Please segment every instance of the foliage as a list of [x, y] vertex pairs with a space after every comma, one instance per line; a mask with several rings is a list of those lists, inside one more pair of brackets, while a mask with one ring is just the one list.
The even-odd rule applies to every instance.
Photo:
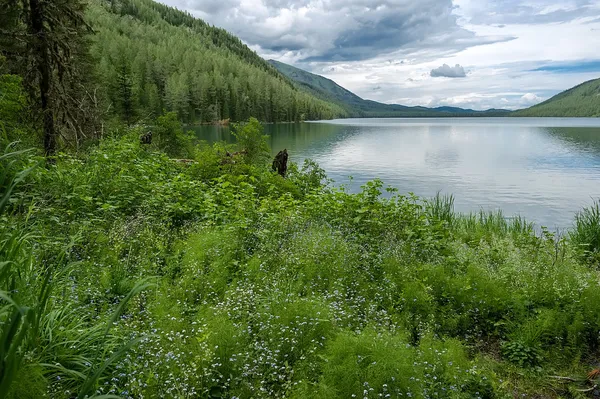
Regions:
[[266, 122], [328, 119], [346, 115], [342, 108], [295, 89], [289, 81], [235, 37], [188, 14], [149, 0], [93, 0], [86, 16], [96, 32], [93, 38], [92, 53], [97, 60], [95, 71], [101, 77], [103, 97], [109, 101], [111, 114], [130, 124], [159, 116], [163, 111], [176, 112], [179, 118], [186, 123], [210, 123], [220, 121], [243, 121], [252, 116]]
[[10, 142], [14, 142], [18, 141], [23, 144], [20, 146], [27, 149], [26, 144], [36, 145], [36, 136], [31, 127], [31, 121], [27, 115], [27, 106], [26, 95], [22, 83], [22, 78], [17, 75], [4, 73], [8, 70], [5, 58], [0, 55], [0, 143]]
[[2, 130], [13, 128], [18, 125], [21, 111], [22, 112], [25, 105], [25, 98], [21, 84], [21, 78], [15, 75], [0, 75], [0, 127]]
[[155, 145], [160, 149], [169, 155], [175, 157], [179, 156], [185, 158], [189, 157], [193, 151], [193, 146], [192, 142], [193, 138], [191, 134], [184, 132], [182, 125], [175, 112], [169, 112], [162, 116], [158, 117], [152, 131]]
[[[0, 71], [0, 99], [2, 126], [0, 165], [0, 397], [17, 398], [198, 398], [300, 398], [395, 397], [500, 398], [521, 396], [568, 397], [578, 390], [545, 382], [549, 374], [583, 375], [600, 350], [600, 291], [597, 268], [599, 204], [579, 213], [572, 234], [561, 238], [520, 218], [507, 219], [501, 213], [455, 214], [451, 195], [427, 200], [397, 192], [374, 179], [355, 194], [330, 186], [325, 172], [313, 162], [289, 166], [287, 179], [273, 173], [265, 162], [269, 151], [259, 120], [276, 121], [346, 116], [346, 109], [303, 93], [233, 36], [177, 10], [146, 0], [92, 0], [87, 15], [97, 29], [92, 48], [112, 121], [101, 139], [77, 143], [78, 152], [57, 153], [43, 168], [39, 155], [7, 140], [34, 132], [30, 121], [16, 114], [31, 110], [23, 101], [22, 79]], [[69, 63], [85, 46], [81, 1], [10, 2], [0, 15], [2, 25], [12, 37], [36, 19], [24, 42], [0, 39], [3, 54], [23, 54], [36, 67], [28, 86], [38, 84], [53, 102], [75, 92], [83, 69]], [[220, 119], [247, 120], [252, 114], [258, 117], [235, 127], [236, 145], [197, 143], [184, 130], [181, 122], [210, 122]], [[57, 118], [82, 132], [93, 104], [79, 102], [84, 118]], [[147, 128], [154, 132], [152, 145], [139, 143]], [[46, 124], [62, 113], [54, 109], [43, 114]], [[19, 58], [7, 60], [18, 73]]]
[[[54, 165], [29, 171], [17, 185], [3, 183], [2, 187], [15, 187], [2, 218], [2, 238], [13, 262], [6, 272], [3, 321], [17, 318], [12, 340], [16, 346], [9, 398], [25, 395], [18, 380], [31, 379], [39, 396], [65, 397], [93, 394], [126, 397], [380, 397], [407, 397], [500, 398], [515, 394], [541, 393], [545, 398], [568, 394], [568, 388], [539, 383], [540, 374], [584, 375], [587, 357], [599, 350], [600, 313], [596, 304], [600, 299], [596, 272], [583, 260], [576, 239], [560, 239], [547, 232], [537, 232], [522, 220], [508, 221], [499, 214], [455, 215], [450, 196], [426, 201], [392, 192], [383, 199], [383, 182], [373, 181], [356, 195], [326, 185], [326, 174], [315, 164], [291, 165], [288, 179], [281, 178], [262, 163], [221, 165], [224, 145], [200, 145], [193, 150], [193, 163], [178, 163], [162, 151], [163, 145], [144, 146], [139, 143], [140, 128], [130, 128], [77, 156], [61, 154]], [[2, 161], [12, 178], [37, 161], [30, 153], [17, 153]], [[261, 153], [262, 129], [252, 120], [237, 131]], [[169, 132], [182, 132], [173, 115], [168, 115], [158, 123]], [[156, 275], [152, 288], [142, 279]], [[34, 316], [18, 316], [25, 306]]]
[[[149, 287], [146, 283], [139, 283], [122, 299], [104, 323], [103, 317], [97, 314], [93, 321], [81, 322], [89, 316], [68, 299], [65, 289], [70, 283], [69, 275], [71, 268], [67, 261], [69, 247], [50, 255], [48, 246], [34, 256], [35, 248], [33, 241], [41, 238], [27, 220], [7, 218], [7, 210], [15, 210], [10, 198], [14, 191], [30, 174], [35, 173], [35, 166], [24, 170], [19, 170], [23, 162], [19, 158], [25, 155], [26, 151], [14, 152], [9, 145], [0, 158], [0, 217], [3, 222], [0, 232], [0, 298], [2, 304], [0, 319], [2, 330], [0, 337], [0, 397], [38, 397], [44, 395], [49, 386], [50, 392], [60, 387], [59, 391], [69, 393], [69, 389], [74, 388], [78, 398], [95, 396], [99, 382], [105, 379], [112, 366], [135, 342], [109, 333], [134, 295]], [[57, 386], [48, 385], [48, 381], [53, 375], [61, 381]]]
[[270, 157], [270, 149], [267, 140], [267, 136], [264, 135], [264, 129], [258, 120], [254, 118], [251, 118], [247, 123], [240, 125], [235, 125], [232, 133], [236, 139], [239, 149], [244, 152], [244, 156], [245, 162], [251, 165], [263, 163]]
[[578, 246], [582, 257], [588, 262], [596, 267], [600, 266], [600, 201], [595, 201], [592, 206], [584, 209], [577, 214], [575, 220], [575, 227], [571, 234], [571, 238], [574, 244]]

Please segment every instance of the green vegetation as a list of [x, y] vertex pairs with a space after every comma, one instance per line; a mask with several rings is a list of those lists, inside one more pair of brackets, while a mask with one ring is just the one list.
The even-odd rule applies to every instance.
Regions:
[[517, 111], [511, 116], [532, 117], [600, 117], [600, 79], [595, 79], [583, 83], [559, 94], [541, 103], [527, 109]]
[[510, 111], [492, 109], [485, 111], [478, 111], [453, 107], [444, 107], [430, 108], [418, 106], [414, 107], [392, 104], [385, 104], [370, 100], [365, 100], [329, 79], [277, 61], [269, 60], [271, 64], [284, 75], [296, 83], [299, 89], [325, 101], [337, 104], [345, 109], [349, 116], [356, 117], [455, 117], [492, 116], [506, 116]]
[[[356, 195], [328, 186], [326, 174], [313, 162], [289, 165], [285, 179], [270, 169], [268, 145], [258, 118], [234, 125], [235, 145], [197, 143], [181, 122], [189, 117], [180, 109], [148, 117], [153, 142], [140, 144], [148, 129], [132, 116], [145, 108], [136, 79], [143, 75], [122, 73], [103, 81], [118, 84], [115, 92], [105, 83], [111, 101], [92, 95], [102, 80], [88, 72], [87, 46], [97, 50], [109, 32], [145, 32], [139, 43], [169, 43], [155, 48], [172, 49], [189, 33], [206, 49], [206, 65], [224, 55], [247, 68], [303, 97], [233, 38], [169, 8], [143, 1], [94, 4], [88, 13], [109, 25], [89, 42], [79, 0], [54, 1], [15, 1], [0, 18], [8, 33], [23, 40], [1, 44], [0, 83], [0, 398], [329, 398], [502, 398], [527, 396], [577, 398], [593, 395], [594, 372], [586, 379], [600, 352], [599, 204], [578, 214], [572, 234], [560, 238], [543, 229], [538, 233], [523, 219], [506, 220], [500, 213], [460, 215], [453, 211], [453, 198], [438, 196], [431, 200], [402, 195], [374, 180]], [[269, 87], [243, 81], [250, 89], [271, 95]], [[247, 113], [266, 103], [255, 99]], [[163, 28], [174, 35], [151, 36]], [[24, 59], [31, 68], [15, 69]], [[213, 46], [199, 39], [210, 36]]]
[[[438, 197], [430, 201], [396, 194], [383, 199], [383, 183], [373, 180], [357, 195], [323, 185], [325, 175], [315, 164], [292, 165], [286, 180], [269, 170], [264, 137], [256, 119], [236, 128], [241, 145], [189, 146], [179, 125], [169, 115], [160, 121], [164, 135], [180, 136], [182, 145], [170, 147], [171, 156], [185, 156], [194, 162], [179, 163], [161, 151], [163, 140], [148, 146], [139, 145], [140, 127], [116, 132], [80, 155], [59, 154], [54, 165], [43, 168], [34, 152], [17, 152], [9, 145], [2, 157], [2, 220], [0, 231], [3, 346], [3, 378], [0, 385], [9, 397], [80, 397], [110, 394], [119, 397], [323, 397], [406, 397], [501, 398], [533, 393], [546, 397], [585, 397], [576, 390], [588, 388], [584, 378], [598, 356], [600, 323], [598, 272], [597, 208], [582, 211], [571, 239], [556, 237], [544, 230], [539, 235], [522, 219], [508, 221], [499, 214], [458, 215], [453, 212], [452, 197]], [[247, 149], [238, 162], [221, 164], [225, 152]], [[567, 376], [581, 382], [566, 383], [553, 375]]]
[[180, 119], [187, 123], [210, 122], [223, 120], [242, 121], [252, 116], [267, 122], [311, 120], [346, 116], [340, 107], [317, 99], [295, 89], [289, 81], [247, 47], [237, 38], [220, 29], [212, 27], [188, 14], [149, 0], [93, 0], [87, 14], [96, 33], [92, 38], [91, 52], [96, 59], [96, 72], [100, 80], [107, 83], [100, 88], [103, 96], [111, 106], [108, 112], [129, 123], [144, 119], [151, 115], [160, 115], [164, 110], [177, 112]]

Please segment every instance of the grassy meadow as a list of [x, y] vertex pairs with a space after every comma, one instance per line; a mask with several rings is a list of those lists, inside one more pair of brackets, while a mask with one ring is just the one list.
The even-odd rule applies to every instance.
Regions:
[[[173, 116], [159, 118], [152, 146], [139, 145], [142, 128], [115, 129], [98, 143], [76, 154], [58, 153], [55, 163], [47, 163], [33, 151], [26, 151], [23, 144], [3, 142], [0, 160], [0, 325], [0, 398], [448, 398], [581, 398], [597, 396], [594, 377], [586, 375], [598, 366], [600, 335], [600, 213], [597, 205], [578, 214], [571, 234], [560, 237], [545, 229], [535, 229], [523, 219], [508, 219], [496, 213], [454, 214], [452, 197], [422, 198], [399, 194], [379, 181], [368, 183], [358, 195], [329, 186], [325, 173], [314, 162], [291, 166], [285, 179], [270, 170], [268, 148], [256, 119], [236, 128], [238, 146], [194, 144]], [[225, 151], [249, 150], [225, 163]]]

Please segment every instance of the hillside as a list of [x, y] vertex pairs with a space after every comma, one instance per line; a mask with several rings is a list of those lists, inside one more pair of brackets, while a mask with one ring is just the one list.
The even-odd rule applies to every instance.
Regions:
[[188, 123], [209, 122], [223, 119], [246, 120], [252, 115], [265, 122], [292, 121], [307, 119], [328, 119], [347, 115], [341, 107], [326, 102], [298, 89], [285, 77], [234, 36], [221, 29], [213, 27], [185, 12], [148, 0], [92, 0], [86, 16], [94, 31], [92, 49], [96, 73], [103, 84], [101, 88], [111, 113], [122, 120], [131, 123], [151, 115], [160, 115], [164, 110], [177, 112], [181, 120]]
[[280, 72], [295, 82], [306, 91], [310, 92], [316, 96], [327, 100], [346, 105], [357, 106], [365, 102], [361, 97], [340, 86], [332, 80], [303, 70], [284, 63], [269, 59], [269, 63], [275, 67]]
[[329, 79], [277, 61], [272, 60], [268, 61], [280, 72], [295, 82], [299, 88], [323, 100], [333, 102], [345, 108], [352, 117], [428, 117], [471, 116], [502, 116], [508, 114], [507, 110], [498, 110], [478, 111], [453, 107], [440, 107], [436, 108], [414, 107], [392, 104], [385, 104], [370, 100], [365, 100]]
[[600, 117], [600, 79], [595, 79], [583, 83], [559, 94], [541, 103], [529, 108], [515, 112], [513, 116], [540, 117]]

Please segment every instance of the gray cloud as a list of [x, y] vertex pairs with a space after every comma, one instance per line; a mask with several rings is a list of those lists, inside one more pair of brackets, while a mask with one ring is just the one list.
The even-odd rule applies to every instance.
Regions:
[[[595, 31], [600, 20], [600, 0], [466, 0], [397, 0], [157, 0], [193, 14], [236, 35], [265, 58], [274, 58], [331, 78], [364, 98], [390, 103], [437, 106], [448, 105], [480, 109], [495, 107], [518, 108], [595, 77], [592, 72], [553, 73], [535, 70], [551, 62], [595, 59], [600, 36], [590, 33], [584, 25]], [[431, 79], [430, 76], [465, 76], [464, 68], [450, 67], [432, 68], [445, 62], [452, 65], [459, 60], [473, 67], [468, 79]], [[470, 47], [513, 41], [493, 48], [458, 53]], [[555, 47], [556, 60], [538, 61], [546, 58], [548, 46]]]
[[586, 22], [586, 24], [591, 24], [600, 23], [600, 17], [596, 18], [592, 20]]
[[453, 53], [474, 46], [513, 39], [513, 37], [482, 37], [460, 26], [457, 21], [452, 0], [344, 0], [161, 0], [166, 3], [187, 10], [213, 24], [227, 29], [264, 54], [271, 56], [281, 53], [298, 62], [321, 62], [366, 60], [393, 53], [397, 56], [430, 53], [435, 58]]
[[446, 64], [444, 64], [437, 68], [431, 70], [430, 76], [435, 77], [463, 78], [466, 77], [466, 73], [463, 67], [458, 64], [456, 64], [453, 68]]
[[575, 0], [563, 3], [544, 0], [531, 0], [526, 2], [522, 0], [481, 0], [480, 7], [474, 15], [470, 19], [472, 23], [493, 25], [498, 24], [533, 24], [562, 23], [585, 17], [593, 17], [598, 15], [598, 8], [596, 8], [593, 0]]

